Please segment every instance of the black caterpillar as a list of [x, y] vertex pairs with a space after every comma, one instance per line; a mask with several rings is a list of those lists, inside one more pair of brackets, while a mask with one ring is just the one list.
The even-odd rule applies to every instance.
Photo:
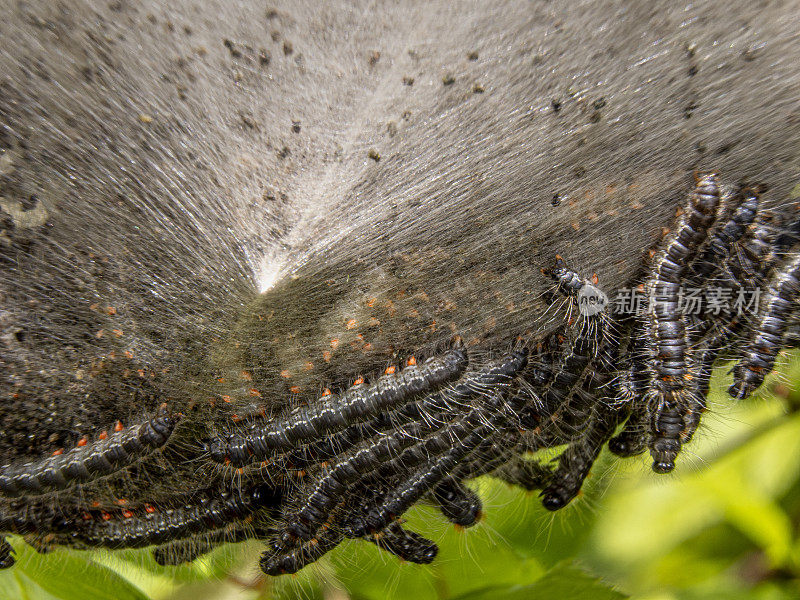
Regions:
[[680, 288], [689, 264], [693, 261], [713, 222], [720, 200], [720, 193], [716, 175], [711, 174], [699, 177], [684, 218], [678, 225], [675, 233], [669, 238], [654, 265], [646, 287], [652, 303], [649, 308], [650, 316], [645, 323], [653, 367], [651, 378], [651, 434], [650, 449], [655, 472], [665, 473], [674, 469], [674, 461], [680, 450], [680, 434], [684, 427], [683, 418], [693, 410], [697, 400], [687, 389], [687, 349], [688, 343], [685, 319], [678, 307]]
[[777, 271], [773, 278], [769, 291], [755, 322], [751, 334], [747, 336], [747, 344], [742, 356], [734, 369], [734, 383], [729, 389], [730, 395], [738, 399], [746, 398], [763, 383], [765, 376], [773, 370], [778, 353], [783, 347], [789, 320], [797, 313], [800, 296], [800, 254]]
[[410, 366], [398, 373], [389, 373], [369, 386], [360, 382], [339, 397], [331, 395], [322, 398], [316, 406], [296, 410], [285, 419], [270, 423], [269, 427], [250, 434], [234, 434], [224, 441], [216, 439], [209, 442], [210, 456], [217, 462], [229, 462], [235, 466], [240, 466], [267, 458], [282, 450], [290, 450], [303, 443], [313, 441], [328, 433], [347, 428], [355, 422], [366, 421], [384, 411], [396, 408], [402, 403], [424, 392], [429, 392], [444, 384], [457, 378], [467, 366], [467, 356], [461, 349], [455, 349], [441, 358], [433, 358], [419, 366]]
[[147, 507], [138, 513], [131, 510], [125, 510], [118, 516], [103, 514], [99, 519], [90, 514], [84, 516], [85, 523], [76, 523], [71, 529], [72, 543], [80, 547], [133, 548], [164, 544], [171, 541], [185, 538], [204, 531], [221, 529], [226, 525], [256, 512], [276, 506], [281, 498], [273, 489], [263, 485], [242, 493], [225, 493], [218, 495], [214, 493], [206, 493], [194, 503], [160, 510]]
[[60, 490], [76, 484], [88, 482], [114, 473], [132, 464], [154, 450], [166, 444], [179, 418], [165, 414], [166, 408], [165, 404], [156, 416], [139, 425], [125, 429], [119, 422], [114, 433], [102, 432], [94, 442], [88, 443], [84, 437], [77, 447], [65, 452], [60, 451], [53, 455], [35, 462], [7, 465], [0, 472], [0, 493], [13, 497], [40, 494], [55, 490]]

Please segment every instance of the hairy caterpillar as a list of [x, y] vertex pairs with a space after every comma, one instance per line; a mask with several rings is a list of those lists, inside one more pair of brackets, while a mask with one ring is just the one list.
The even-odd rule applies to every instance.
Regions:
[[800, 255], [796, 255], [777, 271], [770, 284], [770, 288], [749, 338], [741, 359], [734, 369], [734, 382], [728, 393], [737, 398], [746, 398], [763, 383], [765, 377], [773, 368], [778, 353], [782, 347], [790, 317], [797, 312], [797, 303], [800, 292]]
[[165, 414], [167, 405], [163, 405], [156, 416], [139, 425], [125, 429], [119, 421], [113, 434], [102, 432], [94, 442], [88, 443], [85, 438], [77, 447], [34, 462], [5, 466], [0, 472], [0, 492], [9, 496], [18, 496], [24, 494], [41, 494], [49, 491], [63, 489], [73, 485], [106, 476], [127, 466], [166, 443], [179, 418]]

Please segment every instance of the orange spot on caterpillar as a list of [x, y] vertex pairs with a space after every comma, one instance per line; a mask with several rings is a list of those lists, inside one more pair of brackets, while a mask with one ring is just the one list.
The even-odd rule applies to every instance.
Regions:
[[116, 314], [117, 313], [117, 309], [115, 307], [111, 306], [107, 306], [106, 311], [109, 316], [112, 316]]
[[369, 307], [373, 307], [375, 304], [377, 300], [377, 298], [373, 297], [371, 297], [367, 299], [366, 304]]
[[101, 511], [101, 517], [104, 521], [108, 521], [111, 520], [112, 516], [108, 512], [104, 511]]
[[119, 329], [116, 329], [112, 330], [112, 332], [116, 337], [120, 337], [123, 335], [123, 331]]
[[126, 358], [131, 359], [133, 358], [133, 354], [130, 350], [126, 350], [122, 353], [124, 354]]
[[413, 366], [417, 364], [416, 358], [413, 356], [412, 356], [408, 358], [407, 362], [407, 366]]
[[244, 473], [244, 468], [241, 468], [241, 467], [236, 470], [239, 475], [243, 475]]
[[280, 372], [280, 376], [287, 379], [291, 377], [291, 374], [289, 370], [285, 369]]
[[252, 375], [249, 371], [243, 370], [240, 373], [240, 374], [242, 378], [248, 381], [252, 381]]
[[146, 374], [144, 369], [138, 369], [137, 372], [138, 376], [142, 378], [144, 378]]
[[87, 437], [83, 436], [77, 443], [78, 448], [79, 447], [83, 447], [87, 445], [88, 444], [88, 440]]
[[330, 341], [330, 345], [332, 349], [336, 350], [339, 344], [339, 339], [337, 338], [335, 338]]
[[372, 350], [373, 348], [372, 344], [370, 343], [368, 343], [364, 345], [362, 349], [364, 352], [368, 352]]
[[99, 305], [96, 303], [94, 303], [89, 306], [90, 310], [95, 311], [96, 311], [99, 309]]
[[63, 454], [64, 450], [62, 449], [56, 449], [52, 454], [53, 456], [57, 456]]
[[115, 424], [114, 429], [115, 432], [121, 432], [124, 428], [124, 427], [121, 421], [118, 420]]
[[599, 283], [599, 278], [597, 274], [598, 273], [593, 273], [592, 277], [591, 278], [591, 282], [596, 285]]
[[241, 418], [238, 414], [234, 414], [231, 416], [231, 420], [234, 422], [238, 422], [242, 419]]
[[325, 362], [330, 362], [332, 356], [330, 351], [323, 351], [323, 358]]
[[325, 388], [322, 394], [323, 397], [331, 395], [331, 392], [329, 388]]
[[358, 325], [356, 319], [352, 318], [348, 320], [346, 324], [346, 328], [349, 330], [354, 328]]
[[156, 512], [156, 510], [153, 506], [149, 504], [145, 504], [144, 506], [145, 512], [151, 514]]
[[217, 377], [217, 381], [220, 383], [224, 383], [225, 379], [223, 377], [219, 377], [218, 379]]
[[362, 376], [359, 376], [353, 383], [353, 385], [358, 385], [363, 384], [365, 380], [364, 379]]
[[232, 402], [232, 398], [228, 395], [224, 395], [223, 394], [222, 399], [225, 403], [230, 403]]
[[108, 437], [108, 433], [107, 431], [103, 431], [98, 435], [98, 439], [103, 440], [107, 439]]
[[300, 386], [292, 386], [291, 388], [290, 386], [290, 391], [295, 394], [299, 394], [301, 390]]
[[313, 362], [309, 361], [306, 361], [304, 364], [304, 368], [306, 371], [310, 371], [313, 370], [314, 366]]
[[119, 505], [126, 505], [128, 502], [129, 501], [125, 498], [120, 498], [116, 500], [116, 503]]
[[82, 518], [85, 520], [92, 520], [92, 516], [87, 512], [83, 512], [82, 514]]
[[101, 329], [96, 332], [95, 336], [97, 339], [101, 339], [104, 335], [104, 331], [105, 330]]
[[580, 230], [580, 226], [578, 222], [577, 221], [573, 221], [571, 224], [571, 227], [576, 231]]
[[253, 397], [261, 397], [261, 393], [256, 389], [254, 388], [250, 388], [249, 391], [249, 395]]
[[134, 515], [134, 513], [129, 510], [124, 510], [122, 513], [123, 517], [126, 518], [132, 518]]

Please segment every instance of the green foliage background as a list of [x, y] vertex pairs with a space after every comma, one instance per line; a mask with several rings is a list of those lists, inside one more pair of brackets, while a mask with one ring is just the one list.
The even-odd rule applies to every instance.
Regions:
[[726, 369], [718, 369], [702, 432], [687, 449], [676, 472], [668, 477], [651, 474], [647, 457], [622, 462], [604, 454], [582, 496], [567, 509], [554, 515], [542, 510], [536, 497], [487, 478], [475, 482], [485, 502], [485, 521], [470, 530], [455, 530], [430, 507], [419, 507], [409, 515], [410, 527], [440, 543], [440, 557], [428, 568], [400, 563], [369, 544], [349, 542], [298, 576], [264, 580], [257, 572], [258, 542], [227, 546], [182, 568], [163, 568], [155, 564], [147, 551], [93, 554], [62, 551], [43, 557], [13, 538], [19, 562], [13, 569], [0, 573], [0, 598], [11, 600], [125, 600], [284, 599], [295, 598], [337, 600], [386, 598], [416, 600], [464, 599], [615, 600], [630, 597], [639, 600], [786, 600], [800, 598], [800, 360], [800, 355], [792, 356], [781, 373], [771, 378], [760, 397], [737, 404], [725, 396]]

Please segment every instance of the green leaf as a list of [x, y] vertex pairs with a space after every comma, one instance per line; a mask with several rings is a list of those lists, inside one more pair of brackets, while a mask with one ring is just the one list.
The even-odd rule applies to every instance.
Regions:
[[487, 588], [458, 597], [454, 600], [568, 600], [622, 600], [629, 597], [612, 589], [598, 579], [571, 564], [565, 562], [557, 565], [536, 582], [530, 585], [498, 586]]
[[[145, 594], [116, 572], [93, 561], [87, 553], [59, 552], [45, 556], [39, 554], [19, 541], [15, 545], [17, 562], [13, 569], [3, 574], [0, 580], [0, 590], [9, 595], [3, 595], [4, 600], [88, 600], [148, 600]], [[13, 577], [16, 587], [11, 581]]]

